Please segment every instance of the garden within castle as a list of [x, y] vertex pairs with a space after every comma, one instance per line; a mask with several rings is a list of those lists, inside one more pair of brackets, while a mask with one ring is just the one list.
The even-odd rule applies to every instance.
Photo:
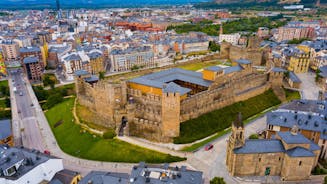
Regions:
[[91, 75], [85, 71], [80, 71], [76, 72], [76, 86], [78, 103], [86, 107], [92, 112], [93, 116], [92, 122], [107, 127], [114, 128], [120, 135], [124, 134], [134, 136], [142, 137], [153, 141], [166, 142], [170, 142], [180, 134], [180, 123], [192, 119], [209, 112], [258, 95], [271, 88], [277, 88], [281, 87], [284, 73], [284, 69], [274, 68], [270, 69], [269, 72], [261, 72], [254, 69], [250, 60], [240, 59], [235, 61], [231, 67], [224, 67], [214, 66], [206, 68], [201, 72], [195, 72], [177, 68], [170, 69], [152, 73], [128, 80], [122, 79], [118, 81], [104, 80], [100, 80], [95, 76]]

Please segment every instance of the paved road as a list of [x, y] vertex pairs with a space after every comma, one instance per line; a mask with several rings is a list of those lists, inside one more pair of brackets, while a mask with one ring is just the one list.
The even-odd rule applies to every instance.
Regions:
[[[224, 177], [225, 181], [228, 183], [237, 183], [237, 180], [233, 177], [230, 176], [227, 170], [225, 163], [226, 154], [227, 142], [226, 142], [230, 134], [226, 134], [226, 135], [221, 137], [214, 142], [213, 141], [214, 148], [208, 151], [206, 151], [202, 149], [193, 154], [195, 158], [190, 158], [190, 165], [194, 166], [196, 169], [200, 169], [205, 172], [206, 178], [212, 178], [216, 176]], [[258, 132], [256, 131], [265, 129], [266, 125], [266, 116], [259, 118], [247, 125], [246, 124], [245, 131], [245, 136], [247, 137], [252, 134]], [[200, 164], [201, 161], [204, 164]]]
[[44, 147], [42, 141], [42, 135], [41, 135], [39, 130], [38, 129], [38, 124], [37, 120], [34, 116], [34, 103], [31, 107], [32, 102], [30, 98], [29, 97], [28, 91], [25, 84], [20, 72], [15, 72], [10, 75], [11, 82], [10, 84], [15, 86], [17, 90], [17, 92], [13, 92], [16, 104], [17, 114], [18, 112], [19, 122], [18, 120], [19, 125], [14, 126], [19, 127], [21, 132], [21, 137], [22, 143], [25, 147], [33, 149], [42, 150], [40, 151], [44, 150]]

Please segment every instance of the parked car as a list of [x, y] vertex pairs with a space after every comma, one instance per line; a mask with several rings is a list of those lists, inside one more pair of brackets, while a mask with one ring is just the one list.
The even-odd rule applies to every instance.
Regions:
[[211, 144], [207, 144], [205, 147], [205, 151], [208, 151], [212, 149], [213, 147], [213, 145]]
[[23, 96], [23, 92], [20, 92], [19, 95], [22, 96]]
[[50, 155], [50, 151], [46, 150], [44, 150], [44, 154]]

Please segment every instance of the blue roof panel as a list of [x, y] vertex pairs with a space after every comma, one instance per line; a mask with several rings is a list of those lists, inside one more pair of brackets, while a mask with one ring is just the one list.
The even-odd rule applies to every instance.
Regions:
[[11, 121], [8, 119], [4, 119], [6, 120], [0, 120], [0, 140], [8, 138], [11, 134], [12, 135]]
[[278, 136], [281, 137], [282, 140], [288, 144], [309, 144], [312, 142], [306, 138], [306, 137], [299, 133], [300, 134], [291, 134], [293, 133], [286, 131], [288, 132], [277, 132]]
[[313, 152], [301, 147], [297, 147], [290, 149], [286, 151], [287, 155], [289, 155], [291, 157], [315, 157], [315, 154]]
[[242, 154], [261, 153], [270, 153], [285, 152], [285, 150], [280, 140], [269, 139], [265, 139], [251, 140], [249, 139], [245, 141], [245, 145], [243, 147], [234, 149], [234, 153], [237, 154]]

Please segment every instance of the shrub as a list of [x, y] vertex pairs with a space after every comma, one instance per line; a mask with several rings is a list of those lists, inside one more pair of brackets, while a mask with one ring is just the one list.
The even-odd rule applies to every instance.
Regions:
[[327, 176], [325, 176], [324, 179], [324, 184], [327, 184]]
[[48, 98], [46, 103], [42, 105], [42, 108], [45, 109], [49, 109], [60, 103], [64, 100], [61, 94], [55, 94], [53, 95], [52, 95]]
[[224, 178], [220, 177], [214, 177], [210, 182], [210, 184], [226, 184], [226, 181], [225, 183]]
[[259, 138], [258, 134], [253, 134], [249, 136], [249, 139], [258, 139]]
[[108, 131], [103, 134], [103, 138], [106, 139], [113, 139], [116, 135], [115, 131], [113, 129], [109, 129]]
[[316, 166], [312, 172], [313, 175], [322, 175], [327, 174], [327, 171], [326, 170], [321, 168], [318, 166]]

